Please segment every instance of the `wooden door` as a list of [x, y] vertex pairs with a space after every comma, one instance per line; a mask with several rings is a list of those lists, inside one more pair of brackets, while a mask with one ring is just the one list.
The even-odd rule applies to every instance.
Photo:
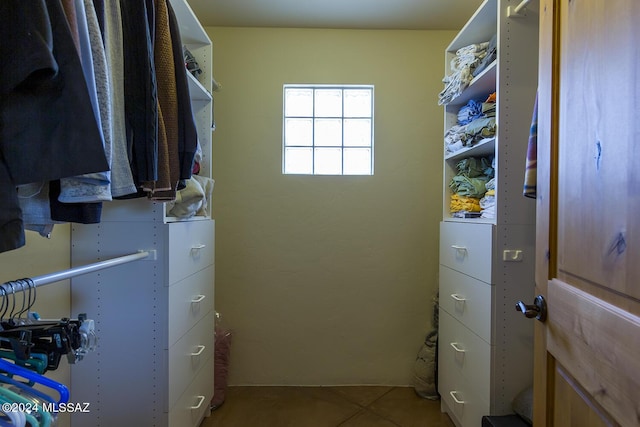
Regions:
[[538, 180], [536, 266], [536, 291], [547, 299], [548, 317], [544, 323], [535, 322], [534, 426], [640, 426], [640, 0], [540, 0], [540, 56], [538, 142]]

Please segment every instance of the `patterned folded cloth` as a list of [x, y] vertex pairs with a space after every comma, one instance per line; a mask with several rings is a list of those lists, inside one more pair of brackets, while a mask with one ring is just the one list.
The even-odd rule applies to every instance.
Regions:
[[479, 101], [473, 100], [469, 100], [458, 112], [457, 116], [459, 125], [465, 125], [471, 122], [475, 119], [480, 117], [483, 113], [483, 103]]
[[473, 71], [478, 63], [486, 56], [486, 50], [489, 45], [488, 41], [483, 43], [473, 44], [461, 48], [456, 51], [456, 54], [450, 63], [452, 74], [444, 77], [443, 82], [445, 86], [444, 90], [439, 95], [439, 105], [449, 104], [455, 98], [460, 95], [473, 79]]
[[450, 207], [450, 212], [468, 211], [469, 212], [481, 212], [480, 199], [472, 197], [463, 196], [458, 194], [454, 194], [451, 196]]

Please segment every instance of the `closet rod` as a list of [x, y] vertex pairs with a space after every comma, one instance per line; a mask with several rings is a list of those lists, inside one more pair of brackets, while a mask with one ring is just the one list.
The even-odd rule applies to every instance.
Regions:
[[520, 12], [527, 7], [527, 5], [533, 0], [522, 0], [516, 7], [512, 9], [510, 5], [508, 8], [508, 17], [521, 17]]
[[126, 263], [146, 258], [155, 259], [155, 250], [149, 251], [140, 251], [136, 253], [122, 256], [94, 263], [40, 276], [30, 278], [36, 287], [56, 282], [62, 280], [104, 269]]
[[514, 9], [514, 13], [518, 14], [522, 9], [526, 8], [526, 6], [532, 1], [530, 0], [522, 0], [520, 4]]

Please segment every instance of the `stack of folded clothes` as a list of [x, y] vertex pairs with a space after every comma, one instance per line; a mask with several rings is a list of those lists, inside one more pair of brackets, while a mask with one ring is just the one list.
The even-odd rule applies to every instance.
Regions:
[[492, 166], [492, 158], [485, 157], [479, 158], [469, 157], [459, 161], [456, 166], [458, 174], [454, 176], [449, 184], [452, 193], [450, 205], [450, 213], [455, 217], [481, 216], [482, 209], [481, 204], [481, 200], [485, 195], [487, 191], [486, 185], [494, 176], [494, 169]]
[[[443, 78], [443, 82], [446, 86], [439, 95], [439, 105], [443, 105], [447, 104], [460, 95], [473, 79], [476, 74], [474, 74], [480, 65], [484, 69], [493, 59], [489, 62], [483, 61], [487, 56], [496, 55], [490, 50], [490, 42], [484, 42], [482, 43], [472, 44], [458, 49], [450, 64], [451, 74]], [[492, 51], [495, 52], [495, 43]]]
[[496, 101], [496, 95], [494, 91], [484, 102], [472, 100], [462, 107], [458, 113], [458, 123], [446, 131], [444, 137], [446, 154], [453, 153], [463, 148], [472, 146], [485, 139], [495, 137], [496, 129], [495, 109]]

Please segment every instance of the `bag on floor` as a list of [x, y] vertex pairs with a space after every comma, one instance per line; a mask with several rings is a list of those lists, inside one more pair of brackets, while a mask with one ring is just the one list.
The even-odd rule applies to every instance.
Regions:
[[223, 323], [219, 313], [215, 313], [215, 340], [214, 363], [214, 395], [211, 402], [211, 409], [214, 410], [221, 406], [224, 403], [227, 384], [230, 356], [230, 349], [232, 336], [232, 332]]
[[439, 399], [436, 382], [437, 371], [436, 366], [436, 347], [438, 334], [436, 330], [428, 334], [423, 345], [418, 354], [414, 366], [414, 376], [413, 380], [415, 392], [420, 396], [427, 399], [434, 400]]

